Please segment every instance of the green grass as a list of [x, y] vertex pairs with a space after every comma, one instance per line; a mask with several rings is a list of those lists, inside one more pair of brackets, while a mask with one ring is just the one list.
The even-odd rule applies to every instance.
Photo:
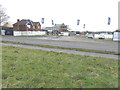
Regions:
[[68, 48], [66, 48], [55, 46], [42, 45], [30, 44], [17, 42], [3, 41], [1, 42], [6, 43], [18, 44], [25, 45], [36, 46], [48, 48], [54, 48], [59, 49], [72, 50], [78, 51], [87, 52], [98, 53], [109, 54], [116, 55], [120, 55], [120, 53], [113, 52], [107, 51], [102, 51], [96, 50], [82, 49]]
[[27, 49], [20, 48], [16, 47], [8, 46], [2, 46], [2, 67], [3, 71], [2, 72], [2, 82], [3, 88], [117, 88], [118, 86], [118, 61], [113, 59], [109, 59], [100, 57], [96, 57], [84, 56], [76, 55], [61, 53], [51, 52], [39, 50]]

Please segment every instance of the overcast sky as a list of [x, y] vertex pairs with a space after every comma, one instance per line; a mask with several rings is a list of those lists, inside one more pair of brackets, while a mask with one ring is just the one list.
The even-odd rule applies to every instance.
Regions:
[[[120, 0], [0, 0], [0, 4], [7, 9], [6, 11], [7, 13], [10, 17], [9, 21], [16, 23], [17, 19], [30, 19], [34, 21], [39, 21], [41, 24], [41, 18], [45, 18], [45, 24], [41, 26], [52, 26], [52, 22], [51, 21], [53, 18], [54, 22], [54, 23], [59, 24], [64, 23], [69, 26], [72, 30], [77, 30], [81, 31], [85, 30], [92, 31], [116, 31], [114, 30], [118, 29], [118, 3]], [[108, 17], [111, 17], [111, 24], [109, 25], [107, 25], [108, 21]], [[77, 24], [77, 19], [80, 19], [80, 24], [78, 27]], [[86, 28], [84, 30], [83, 28], [83, 24], [86, 24]]]

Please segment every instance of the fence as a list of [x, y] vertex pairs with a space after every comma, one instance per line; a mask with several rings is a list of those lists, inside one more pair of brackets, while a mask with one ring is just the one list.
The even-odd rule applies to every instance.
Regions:
[[101, 38], [99, 37], [103, 36], [103, 38], [108, 39], [113, 39], [113, 35], [111, 34], [96, 34], [95, 33], [94, 38]]
[[46, 31], [14, 31], [14, 35], [13, 33], [14, 36], [19, 36], [32, 35], [46, 35], [47, 34]]

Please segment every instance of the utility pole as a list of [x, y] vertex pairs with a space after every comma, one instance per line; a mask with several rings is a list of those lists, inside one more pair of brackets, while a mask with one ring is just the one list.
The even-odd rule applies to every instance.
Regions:
[[120, 29], [120, 0], [118, 3], [118, 29]]
[[2, 24], [1, 26], [2, 22], [1, 24], [2, 20], [2, 17], [0, 15], [0, 30], [2, 30]]

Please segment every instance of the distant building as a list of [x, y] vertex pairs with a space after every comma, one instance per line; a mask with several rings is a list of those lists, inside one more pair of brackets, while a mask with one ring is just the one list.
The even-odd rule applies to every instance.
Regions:
[[59, 29], [59, 32], [67, 32], [68, 31], [67, 28], [68, 26], [63, 23], [61, 24], [55, 24], [55, 27]]
[[14, 24], [13, 25], [13, 30], [20, 31], [41, 31], [41, 24], [38, 22], [34, 22], [30, 20], [30, 25], [27, 25], [27, 20], [23, 19], [21, 20], [18, 19], [16, 23]]
[[46, 27], [45, 30], [48, 30], [51, 31], [49, 30], [54, 31], [57, 32], [55, 31], [62, 32], [67, 32], [68, 31], [67, 28], [68, 26], [63, 23], [64, 24], [55, 24], [55, 26], [51, 27]]
[[9, 27], [13, 28], [13, 24], [11, 22], [7, 22], [2, 26], [5, 27]]

